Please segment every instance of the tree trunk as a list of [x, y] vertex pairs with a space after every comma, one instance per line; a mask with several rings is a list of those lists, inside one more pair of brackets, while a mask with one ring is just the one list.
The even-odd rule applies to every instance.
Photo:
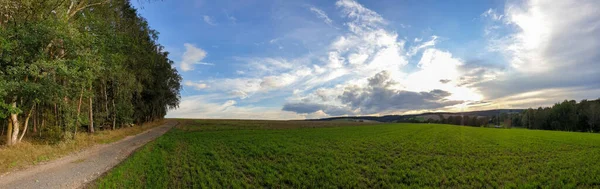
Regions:
[[22, 133], [18, 140], [19, 143], [20, 141], [21, 143], [22, 139], [26, 133], [28, 127], [28, 123], [35, 108], [35, 103], [31, 108], [25, 120], [24, 124], [24, 128]]
[[74, 140], [77, 132], [78, 127], [80, 127], [80, 116], [82, 101], [84, 87], [81, 88], [80, 96], [78, 104], [77, 112], [76, 117], [77, 115], [76, 119], [76, 123], [73, 135], [73, 138]]
[[112, 120], [113, 122], [112, 126], [112, 130], [115, 130], [116, 128], [116, 110], [114, 98], [112, 100], [113, 111], [112, 118], [113, 116]]
[[[94, 129], [93, 116], [93, 102], [92, 102], [93, 100], [91, 95], [89, 98], [89, 123], [88, 130], [90, 133], [94, 133]], [[92, 88], [91, 85], [89, 89], [91, 92]]]
[[108, 106], [108, 102], [107, 87], [104, 83], [103, 85], [104, 99], [104, 106], [106, 114], [107, 115], [106, 120], [108, 120], [109, 111]]
[[[19, 123], [17, 114], [11, 113], [10, 116], [10, 118], [12, 122], [13, 127], [12, 130], [12, 136], [11, 136], [9, 145], [14, 145], [18, 143], [19, 130], [20, 125]], [[16, 108], [16, 100], [12, 102], [12, 107], [15, 108]]]

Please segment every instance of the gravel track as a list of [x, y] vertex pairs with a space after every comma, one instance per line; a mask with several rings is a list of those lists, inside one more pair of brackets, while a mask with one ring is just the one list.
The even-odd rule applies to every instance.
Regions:
[[125, 159], [138, 148], [164, 134], [179, 122], [170, 119], [165, 124], [136, 135], [127, 137], [114, 143], [97, 145], [77, 153], [55, 160], [49, 162], [45, 164], [6, 174], [0, 177], [0, 188], [20, 189], [21, 188], [81, 188], [87, 183], [94, 180], [118, 164]]

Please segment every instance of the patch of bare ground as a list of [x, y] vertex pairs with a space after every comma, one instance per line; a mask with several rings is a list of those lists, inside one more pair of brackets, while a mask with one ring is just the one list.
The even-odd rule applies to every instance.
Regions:
[[[20, 170], [4, 173], [0, 178], [0, 185], [3, 188], [78, 188], [95, 179], [122, 161], [138, 148], [160, 136], [177, 124], [177, 121], [169, 120], [164, 123], [154, 127], [145, 129], [145, 131], [129, 131], [134, 129], [118, 131], [113, 131], [118, 133], [105, 133], [109, 136], [89, 136], [89, 138], [82, 137], [73, 143], [80, 142], [78, 147], [70, 146], [74, 144], [65, 144], [55, 153], [61, 153], [66, 154], [86, 148], [87, 149], [45, 163], [33, 166], [29, 166]], [[36, 147], [32, 144], [24, 144], [18, 146], [25, 146], [31, 150], [40, 150], [40, 147]], [[45, 148], [52, 148], [56, 146], [49, 145], [44, 147], [43, 151], [53, 151]], [[2, 149], [1, 154], [13, 149]], [[24, 151], [27, 149], [21, 149], [16, 152]], [[119, 141], [111, 143], [109, 142], [119, 140]]]

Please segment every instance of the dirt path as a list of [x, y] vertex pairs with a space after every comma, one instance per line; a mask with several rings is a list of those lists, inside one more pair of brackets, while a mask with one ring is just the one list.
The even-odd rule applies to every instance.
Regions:
[[10, 173], [0, 177], [0, 188], [74, 188], [80, 188], [86, 183], [94, 180], [129, 156], [134, 151], [148, 142], [160, 136], [177, 124], [177, 121], [170, 120], [163, 125], [133, 136], [129, 136], [117, 142], [107, 144], [97, 145], [84, 151], [58, 159], [42, 165], [19, 171]]

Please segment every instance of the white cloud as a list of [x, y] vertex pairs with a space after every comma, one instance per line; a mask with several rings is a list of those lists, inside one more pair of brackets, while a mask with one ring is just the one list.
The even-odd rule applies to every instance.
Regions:
[[[434, 36], [436, 35], [432, 36], [431, 35], [431, 40], [422, 43], [417, 46], [411, 48], [407, 53], [408, 56], [410, 57], [416, 55], [420, 50], [431, 47], [435, 46], [436, 42], [437, 42], [438, 36]], [[421, 39], [415, 38], [415, 42], [419, 42], [423, 40]]]
[[195, 64], [201, 65], [212, 66], [216, 65], [214, 63], [201, 62], [195, 63]]
[[229, 100], [227, 101], [221, 105], [221, 111], [226, 111], [227, 109], [228, 108], [233, 106], [238, 103], [234, 100]]
[[317, 8], [313, 6], [312, 5], [309, 9], [309, 10], [317, 15], [317, 17], [321, 18], [327, 24], [331, 26], [332, 26], [333, 21], [331, 20], [325, 12], [320, 9]]
[[496, 10], [491, 8], [489, 9], [485, 12], [481, 14], [482, 17], [486, 17], [491, 19], [494, 20], [499, 21], [503, 19], [504, 15], [500, 14], [498, 14]]
[[203, 18], [204, 22], [210, 25], [216, 25], [216, 24], [213, 19], [209, 16], [208, 15], [204, 15]]
[[285, 87], [293, 83], [297, 80], [297, 76], [287, 73], [276, 76], [268, 76], [263, 78], [260, 84], [261, 87], [266, 89], [275, 88], [280, 88]]
[[231, 15], [226, 11], [225, 10], [223, 11], [228, 20], [232, 23], [235, 24], [237, 23], [237, 18], [232, 15]]
[[380, 15], [375, 12], [371, 10], [366, 8], [357, 2], [353, 0], [340, 0], [335, 3], [338, 7], [342, 8], [342, 12], [345, 16], [349, 18], [354, 19], [355, 22], [349, 23], [351, 28], [358, 27], [352, 25], [359, 25], [362, 27], [375, 27], [381, 24], [385, 24], [386, 22]]
[[183, 83], [185, 84], [183, 85], [191, 87], [197, 90], [199, 90], [204, 89], [208, 87], [208, 85], [204, 83], [195, 83], [191, 81], [187, 81]]
[[196, 47], [192, 44], [186, 43], [184, 45], [186, 49], [182, 56], [182, 60], [180, 64], [180, 67], [182, 71], [189, 71], [194, 70], [193, 64], [210, 64], [208, 63], [203, 63], [199, 61], [203, 60], [206, 57], [207, 53], [202, 49]]

